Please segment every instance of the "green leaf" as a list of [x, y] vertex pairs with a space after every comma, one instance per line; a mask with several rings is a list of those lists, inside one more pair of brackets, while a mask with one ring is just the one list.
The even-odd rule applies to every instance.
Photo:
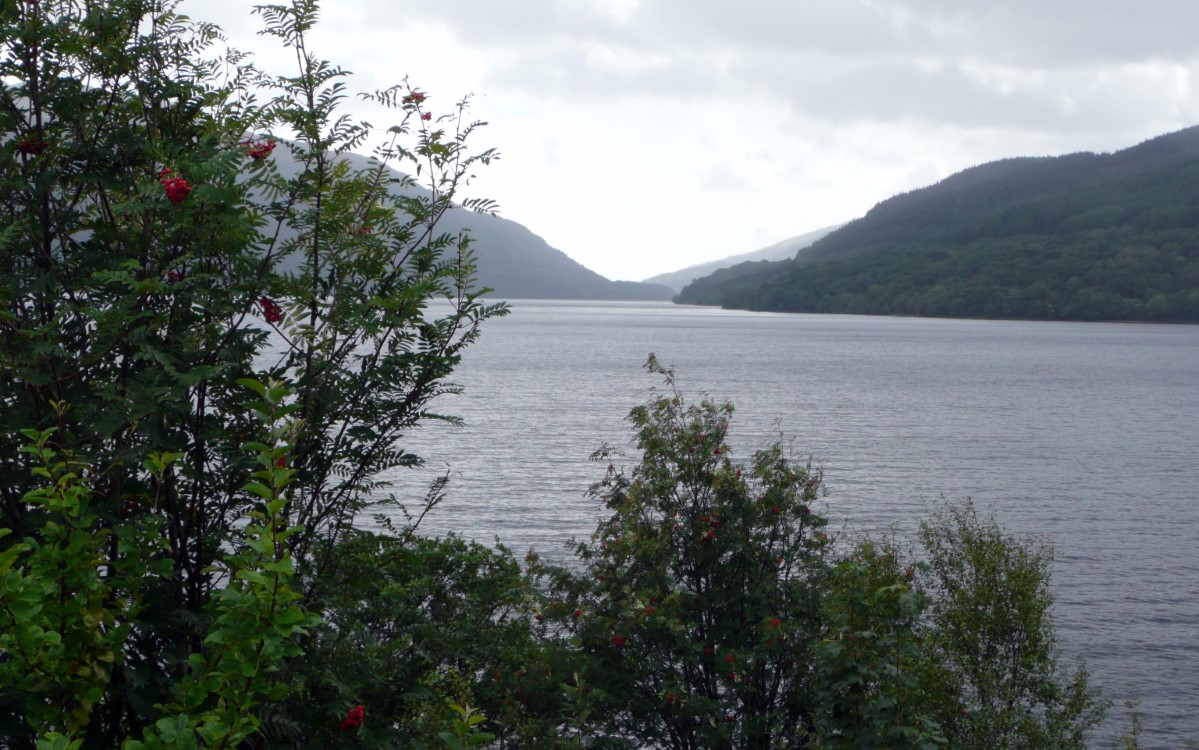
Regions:
[[262, 398], [267, 400], [267, 387], [258, 380], [250, 378], [239, 378], [236, 382], [241, 385], [252, 390]]

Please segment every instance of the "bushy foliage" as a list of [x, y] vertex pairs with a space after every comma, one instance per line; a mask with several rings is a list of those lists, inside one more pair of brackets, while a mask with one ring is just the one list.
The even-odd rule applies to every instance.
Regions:
[[710, 401], [688, 406], [674, 386], [673, 374], [651, 358], [648, 369], [665, 377], [667, 389], [629, 414], [641, 457], [630, 473], [616, 468], [614, 451], [603, 449], [595, 458], [609, 462], [606, 475], [591, 491], [611, 513], [588, 542], [578, 547], [583, 573], [557, 572], [550, 611], [578, 651], [577, 732], [583, 745], [644, 747], [807, 747], [813, 740], [821, 707], [816, 655], [826, 631], [820, 610], [828, 576], [826, 520], [812, 509], [821, 489], [820, 473], [791, 462], [779, 444], [757, 453], [748, 465], [732, 462], [727, 437], [733, 406]]
[[1049, 588], [1053, 551], [1047, 544], [1033, 540], [1020, 541], [1001, 529], [993, 518], [980, 518], [971, 504], [947, 507], [921, 526], [921, 544], [927, 557], [926, 578], [931, 593], [925, 664], [925, 685], [935, 717], [953, 748], [1084, 748], [1086, 733], [1098, 723], [1107, 705], [1091, 687], [1085, 667], [1064, 675], [1058, 664]]
[[825, 729], [819, 746], [833, 748], [929, 748], [942, 746], [944, 737], [928, 703], [929, 695], [922, 680], [925, 643], [924, 616], [928, 600], [917, 581], [912, 565], [905, 562], [895, 545], [884, 540], [866, 540], [836, 562], [829, 574], [830, 585], [821, 600], [827, 633], [816, 656], [821, 681], [820, 726]]
[[258, 467], [244, 487], [245, 493], [261, 501], [257, 508], [247, 512], [232, 552], [223, 556], [211, 571], [221, 580], [204, 609], [209, 621], [202, 647], [188, 655], [187, 665], [168, 700], [157, 706], [162, 716], [143, 730], [142, 740], [126, 738], [120, 746], [126, 750], [160, 750], [198, 747], [235, 748], [260, 731], [261, 721], [256, 708], [269, 701], [277, 701], [288, 692], [288, 685], [277, 678], [279, 667], [303, 653], [298, 641], [320, 620], [300, 604], [302, 597], [294, 588], [294, 560], [286, 541], [299, 530], [285, 525], [283, 510], [289, 501], [285, 494], [295, 473], [285, 466], [296, 424], [289, 416], [298, 411], [298, 405], [283, 403], [290, 394], [286, 386], [242, 380], [264, 400], [251, 408], [266, 427], [266, 442], [250, 442]]
[[[347, 73], [313, 55], [305, 41], [319, 11], [314, 0], [257, 7], [266, 35], [294, 51], [299, 68], [291, 75], [269, 75], [235, 51], [221, 51], [219, 30], [177, 14], [174, 0], [41, 1], [0, 3], [0, 353], [0, 541], [11, 597], [26, 622], [3, 643], [0, 744], [23, 748], [52, 731], [108, 748], [135, 737], [146, 745], [235, 745], [260, 725], [266, 699], [281, 699], [280, 666], [292, 658], [306, 618], [281, 587], [309, 595], [359, 512], [389, 499], [379, 474], [419, 461], [401, 447], [403, 432], [429, 418], [433, 399], [456, 388], [446, 380], [483, 321], [504, 311], [478, 301], [467, 237], [437, 230], [472, 169], [495, 155], [467, 150], [473, 124], [464, 103], [433, 110], [428, 94], [405, 84], [367, 96], [397, 117], [368, 169], [353, 169], [342, 156], [366, 144], [371, 130], [337, 112], [347, 93]], [[245, 377], [262, 384], [288, 383], [286, 452], [271, 447], [270, 467], [246, 444], [264, 437], [255, 409], [262, 397], [239, 383]], [[426, 186], [390, 177], [388, 163], [422, 175]], [[73, 576], [48, 581], [45, 565], [67, 565]], [[81, 596], [62, 597], [67, 584]]]
[[[130, 603], [113, 597], [113, 586], [99, 574], [110, 532], [96, 526], [86, 479], [80, 475], [81, 465], [48, 446], [52, 431], [26, 431], [30, 444], [23, 449], [38, 460], [32, 472], [45, 483], [26, 494], [25, 501], [46, 516], [43, 534], [10, 544], [0, 555], [0, 654], [12, 656], [0, 659], [0, 685], [6, 686], [4, 699], [26, 704], [29, 722], [62, 733], [74, 733], [87, 725], [93, 705], [100, 700], [108, 682], [110, 670], [127, 635], [127, 626], [114, 627]], [[10, 529], [0, 529], [0, 538], [10, 535]], [[46, 607], [47, 602], [59, 602], [58, 607]]]
[[[444, 748], [440, 734], [456, 720], [462, 707], [472, 706], [489, 720], [488, 731], [509, 747], [521, 747], [535, 729], [531, 717], [552, 713], [546, 703], [560, 702], [557, 682], [545, 673], [541, 651], [532, 627], [533, 591], [517, 560], [502, 547], [495, 550], [457, 538], [431, 539], [408, 533], [393, 534], [352, 531], [338, 543], [330, 565], [310, 595], [310, 605], [325, 613], [325, 620], [305, 644], [305, 658], [291, 666], [286, 680], [296, 688], [293, 697], [279, 705], [273, 720], [280, 728], [279, 745], [309, 747], [333, 744], [338, 734], [333, 716], [358, 702], [370, 707], [370, 716], [356, 739], [364, 747]], [[310, 715], [313, 705], [331, 707], [326, 714]]]
[[572, 675], [567, 712], [559, 719], [565, 736], [581, 747], [786, 748], [1078, 747], [1105, 708], [1082, 669], [1066, 678], [1058, 667], [1050, 620], [1049, 555], [1043, 546], [1005, 534], [993, 521], [979, 520], [970, 505], [950, 506], [923, 526], [924, 562], [907, 557], [893, 541], [868, 539], [840, 551], [824, 530], [827, 521], [813, 507], [823, 488], [820, 472], [791, 462], [779, 443], [757, 453], [745, 464], [732, 461], [727, 437], [732, 406], [707, 400], [689, 405], [674, 386], [674, 376], [651, 357], [648, 368], [665, 377], [667, 389], [630, 413], [639, 458], [630, 471], [616, 467], [617, 453], [604, 448], [595, 457], [608, 463], [607, 473], [591, 490], [609, 512], [590, 540], [576, 548], [582, 570], [556, 568], [534, 559], [533, 570], [546, 577], [544, 610], [547, 634], [559, 639], [559, 658]]

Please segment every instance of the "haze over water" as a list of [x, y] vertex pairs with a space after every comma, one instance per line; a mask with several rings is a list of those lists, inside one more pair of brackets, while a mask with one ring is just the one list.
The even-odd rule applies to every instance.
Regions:
[[656, 304], [517, 301], [509, 318], [488, 322], [453, 379], [467, 390], [436, 405], [436, 410], [465, 418], [465, 428], [434, 425], [418, 431], [406, 447], [429, 459], [427, 468], [396, 476], [400, 497], [415, 498], [438, 471], [452, 471], [447, 500], [421, 527], [427, 534], [454, 531], [489, 544], [496, 536], [519, 554], [530, 548], [565, 559], [567, 539], [591, 534], [601, 509], [583, 493], [603, 472], [587, 458], [603, 442], [628, 447], [627, 412], [662, 382], [640, 369], [649, 351], [677, 370], [679, 387], [690, 397], [701, 391], [736, 404], [729, 440], [738, 459], [784, 434], [796, 457], [822, 466], [829, 490], [825, 512], [844, 533], [895, 531], [905, 538], [938, 502], [969, 497], [1013, 531], [1045, 535], [1059, 552], [1054, 577], [1060, 645], [1067, 660], [1082, 657], [1116, 705], [1091, 746], [1106, 748], [1128, 725], [1120, 701], [1135, 694], [1141, 698], [1142, 748], [1173, 748], [1199, 738], [1199, 416], [1199, 327], [760, 314]]

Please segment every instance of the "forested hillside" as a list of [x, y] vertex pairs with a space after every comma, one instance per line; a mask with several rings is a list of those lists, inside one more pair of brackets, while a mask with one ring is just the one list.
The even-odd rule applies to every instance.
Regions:
[[1199, 128], [1190, 128], [1110, 155], [1076, 154], [1060, 157], [1004, 160], [963, 171], [935, 185], [885, 200], [864, 216], [814, 244], [797, 259], [780, 263], [742, 265], [692, 283], [675, 300], [679, 302], [776, 311], [1045, 319], [1199, 321]]
[[644, 280], [645, 284], [664, 285], [678, 291], [696, 279], [736, 265], [759, 261], [779, 261], [794, 257], [799, 251], [809, 247], [816, 241], [838, 228], [839, 224], [815, 230], [790, 238], [760, 249], [691, 266], [672, 272], [657, 275]]

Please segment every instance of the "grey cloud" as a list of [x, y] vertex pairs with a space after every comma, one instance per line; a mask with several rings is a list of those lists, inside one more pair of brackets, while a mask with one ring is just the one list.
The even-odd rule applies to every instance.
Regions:
[[477, 2], [452, 1], [430, 2], [426, 0], [365, 0], [359, 4], [366, 24], [372, 28], [406, 28], [417, 22], [440, 24], [450, 29], [465, 42], [491, 48], [523, 50], [530, 44], [542, 44], [555, 39], [620, 38], [620, 25], [612, 22], [601, 13], [590, 9], [590, 4], [576, 0], [509, 0], [503, 3], [484, 0]]
[[[626, 19], [614, 19], [585, 0], [441, 0], [358, 0], [366, 34], [383, 27], [406, 28], [415, 23], [442, 25], [465, 43], [494, 52], [484, 83], [488, 91], [516, 90], [556, 99], [611, 99], [620, 106], [637, 97], [687, 99], [751, 96], [776, 100], [805, 115], [828, 119], [929, 121], [963, 126], [1077, 131], [1097, 127], [1122, 127], [1130, 120], [1177, 121], [1195, 113], [1178, 109], [1177, 96], [1129, 73], [1129, 66], [1175, 64], [1191, 86], [1199, 60], [1199, 4], [1165, 0], [1012, 0], [969, 4], [954, 0], [642, 0]], [[628, 63], [622, 66], [596, 63], [606, 55]]]
[[603, 53], [630, 61], [646, 61], [644, 65], [631, 64], [623, 69], [613, 69], [594, 63], [590, 57], [594, 50], [587, 45], [553, 44], [517, 55], [509, 55], [491, 66], [484, 78], [486, 85], [502, 89], [530, 89], [563, 99], [628, 98], [643, 96], [686, 98], [710, 96], [722, 88], [732, 88], [733, 84], [716, 59], [703, 56], [668, 56], [663, 60], [639, 53], [635, 50], [615, 45], [598, 45]]
[[[510, 0], [502, 4], [491, 0], [358, 0], [354, 6], [362, 14], [364, 35], [385, 28], [410, 28], [414, 22], [443, 25], [467, 44], [524, 54], [553, 45], [615, 44], [630, 50], [632, 54], [663, 53], [686, 57], [697, 54], [735, 53], [751, 56], [763, 51], [806, 50], [848, 60], [863, 56], [916, 56], [953, 61], [971, 59], [1031, 67], [1162, 60], [1189, 60], [1199, 57], [1199, 4], [1174, 0], [1006, 0], [1002, 2], [964, 3], [960, 0], [787, 0], [642, 0], [625, 22], [615, 20], [586, 0]], [[242, 13], [220, 12], [225, 18], [249, 17], [241, 0], [209, 0], [205, 8], [242, 8]]]
[[401, 27], [414, 21], [443, 24], [464, 41], [490, 48], [525, 51], [559, 42], [580, 45], [591, 43], [618, 44], [643, 53], [669, 53], [682, 55], [768, 48], [787, 49], [800, 45], [850, 55], [889, 49], [912, 49], [926, 42], [922, 34], [912, 38], [896, 33], [892, 19], [861, 0], [807, 0], [803, 2], [779, 2], [775, 0], [744, 0], [734, 5], [725, 0], [643, 0], [624, 22], [617, 22], [582, 0], [514, 0], [508, 3], [416, 2], [409, 0], [367, 0], [364, 13], [371, 27]]
[[958, 0], [888, 0], [878, 5], [903, 11], [928, 26], [954, 29], [956, 33], [944, 52], [960, 56], [971, 55], [1003, 62], [1037, 66], [1162, 59], [1189, 60], [1199, 54], [1199, 44], [1193, 31], [1199, 23], [1199, 4], [1164, 0], [1052, 0], [1006, 0], [1001, 3], [963, 3]]
[[559, 164], [559, 140], [555, 137], [551, 136], [543, 139], [541, 144], [542, 146], [542, 156], [546, 163], [553, 165]]
[[766, 90], [787, 91], [793, 107], [813, 117], [832, 120], [914, 120], [955, 123], [967, 126], [1027, 126], [1045, 122], [1046, 115], [1057, 117], [1052, 94], [1041, 91], [1018, 91], [1004, 94], [986, 88], [967, 76], [957, 67], [930, 69], [901, 60], [877, 60], [841, 69], [829, 64], [820, 66], [825, 74], [818, 76], [808, 75], [800, 70], [815, 64], [789, 65], [780, 60], [760, 83]]
[[721, 162], [709, 168], [702, 183], [702, 189], [719, 192], [750, 192], [758, 187], [752, 181], [736, 170], [726, 162]]
[[862, 55], [907, 54], [957, 59], [974, 58], [1034, 66], [1157, 59], [1189, 59], [1199, 55], [1199, 42], [1193, 30], [1199, 25], [1199, 4], [1165, 0], [1009, 0], [986, 3], [964, 3], [959, 0], [744, 0], [642, 0], [626, 23], [617, 23], [582, 0], [513, 0], [507, 3], [367, 0], [364, 13], [372, 26], [401, 26], [415, 20], [445, 24], [470, 43], [497, 48], [522, 48], [558, 38], [572, 43], [611, 42], [647, 50], [700, 51], [707, 52], [806, 49], [846, 58]]
[[860, 0], [808, 0], [804, 2], [779, 2], [775, 0], [742, 0], [735, 4], [722, 0], [652, 0], [642, 3], [632, 22], [665, 44], [683, 47], [698, 46], [710, 49], [735, 49], [751, 52], [764, 49], [792, 49], [800, 47], [813, 50], [823, 50], [846, 56], [912, 48], [922, 42], [922, 33], [913, 39], [899, 31], [890, 17]]
[[[836, 61], [823, 61], [806, 56], [781, 56], [740, 73], [747, 80], [752, 73], [761, 91], [784, 94], [793, 109], [810, 117], [832, 121], [859, 120], [892, 121], [909, 120], [949, 124], [971, 128], [1006, 128], [1084, 132], [1094, 127], [1115, 128], [1130, 126], [1151, 116], [1161, 120], [1185, 118], [1187, 113], [1177, 111], [1177, 101], [1148, 85], [1133, 71], [1104, 72], [1088, 67], [1043, 71], [1015, 69], [1003, 71], [1002, 86], [970, 71], [965, 64], [925, 65], [901, 59], [864, 60], [852, 66], [838, 66]], [[1171, 74], [1188, 77], [1194, 72], [1172, 69]], [[805, 71], [815, 68], [825, 72], [815, 77]]]

